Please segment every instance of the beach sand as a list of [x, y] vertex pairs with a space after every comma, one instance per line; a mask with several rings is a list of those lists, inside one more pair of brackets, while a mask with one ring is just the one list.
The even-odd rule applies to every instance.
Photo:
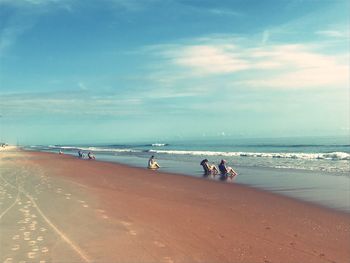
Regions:
[[7, 262], [106, 262], [312, 262], [350, 262], [350, 215], [271, 193], [239, 185], [163, 173], [111, 163], [83, 160], [70, 156], [47, 153], [29, 152], [12, 149], [0, 152], [0, 237], [0, 262]]

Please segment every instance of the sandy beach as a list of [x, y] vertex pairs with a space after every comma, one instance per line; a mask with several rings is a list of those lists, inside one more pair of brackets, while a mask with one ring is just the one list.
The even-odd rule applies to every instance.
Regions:
[[286, 197], [236, 184], [228, 184], [183, 176], [163, 173], [111, 163], [78, 159], [71, 156], [11, 149], [0, 152], [0, 237], [0, 262], [165, 262], [312, 262], [350, 262], [350, 215]]

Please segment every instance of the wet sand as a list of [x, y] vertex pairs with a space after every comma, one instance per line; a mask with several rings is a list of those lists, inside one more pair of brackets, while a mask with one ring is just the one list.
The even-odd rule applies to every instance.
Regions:
[[1, 170], [0, 187], [0, 262], [17, 262], [22, 260], [29, 262], [215, 262], [350, 262], [350, 215], [241, 185], [229, 184], [184, 176], [168, 174], [117, 164], [77, 159], [71, 156], [46, 153], [15, 151], [0, 151], [0, 166]]

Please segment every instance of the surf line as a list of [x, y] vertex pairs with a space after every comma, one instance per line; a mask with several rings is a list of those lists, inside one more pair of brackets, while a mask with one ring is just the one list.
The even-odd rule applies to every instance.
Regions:
[[[94, 262], [89, 258], [91, 257], [87, 256], [85, 252], [84, 252], [76, 245], [61, 231], [48, 219], [38, 206], [32, 196], [19, 187], [18, 191], [22, 193], [31, 201], [38, 212], [41, 216], [52, 229], [80, 256], [85, 262], [89, 263]], [[15, 186], [8, 182], [1, 176], [2, 179], [8, 184], [14, 188], [16, 188]]]

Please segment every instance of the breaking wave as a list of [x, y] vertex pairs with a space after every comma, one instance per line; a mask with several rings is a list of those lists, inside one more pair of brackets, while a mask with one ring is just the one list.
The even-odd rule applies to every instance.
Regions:
[[213, 156], [236, 157], [253, 157], [276, 158], [298, 159], [311, 160], [315, 159], [333, 160], [350, 160], [350, 154], [343, 152], [319, 153], [267, 153], [261, 152], [263, 153], [257, 152], [226, 152], [204, 151], [192, 151], [170, 150], [149, 150], [149, 152], [162, 154], [183, 155], [206, 156]]

